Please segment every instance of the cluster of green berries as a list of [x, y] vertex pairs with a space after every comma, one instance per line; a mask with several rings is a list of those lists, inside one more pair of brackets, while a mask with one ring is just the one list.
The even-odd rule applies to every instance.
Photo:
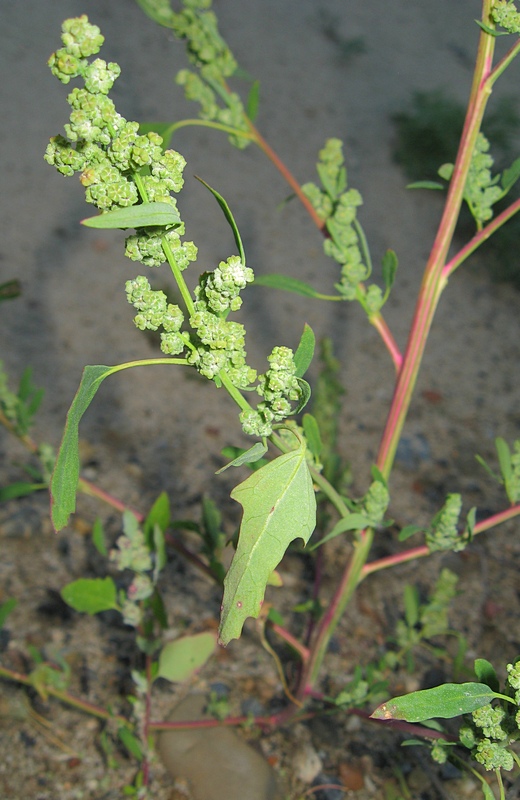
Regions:
[[274, 424], [281, 421], [293, 412], [291, 402], [298, 401], [302, 395], [296, 372], [292, 349], [282, 346], [274, 348], [268, 359], [270, 367], [264, 375], [260, 375], [257, 391], [264, 400], [258, 404], [257, 408], [241, 412], [240, 419], [245, 432], [252, 435], [263, 436], [269, 435], [272, 431]]

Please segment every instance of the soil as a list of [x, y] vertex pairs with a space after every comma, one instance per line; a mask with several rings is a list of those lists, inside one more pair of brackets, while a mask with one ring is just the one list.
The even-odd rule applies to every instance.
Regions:
[[[84, 364], [110, 364], [158, 355], [155, 344], [134, 328], [123, 284], [140, 270], [123, 257], [122, 234], [89, 232], [77, 223], [88, 214], [76, 180], [63, 180], [42, 161], [46, 143], [68, 119], [65, 92], [44, 65], [58, 43], [61, 20], [86, 12], [107, 38], [102, 56], [123, 67], [113, 95], [120, 112], [129, 119], [168, 121], [196, 115], [173, 80], [185, 61], [183, 46], [146, 18], [134, 2], [102, 0], [3, 0], [2, 13], [0, 145], [3, 159], [1, 282], [16, 277], [22, 284], [22, 297], [1, 304], [0, 355], [14, 386], [29, 363], [35, 383], [47, 392], [32, 435], [56, 447]], [[442, 208], [437, 194], [405, 191], [406, 179], [392, 159], [394, 130], [391, 120], [415, 91], [442, 88], [462, 103], [468, 96], [477, 37], [478, 3], [468, 0], [413, 3], [357, 0], [241, 0], [214, 0], [220, 28], [244, 68], [261, 82], [260, 130], [301, 182], [314, 179], [315, 156], [329, 135], [345, 139], [349, 181], [365, 198], [360, 215], [377, 265], [389, 246], [400, 256], [397, 284], [384, 314], [400, 346], [404, 345], [423, 268]], [[516, 439], [520, 427], [518, 363], [520, 352], [518, 291], [495, 283], [480, 256], [453, 277], [441, 303], [393, 476], [391, 516], [399, 526], [428, 523], [448, 492], [461, 491], [466, 511], [476, 504], [482, 517], [505, 508], [504, 495], [475, 461], [475, 453], [495, 464], [494, 438]], [[201, 496], [207, 492], [221, 507], [230, 536], [239, 521], [239, 508], [228, 499], [237, 474], [216, 476], [222, 446], [245, 444], [231, 403], [213, 387], [176, 370], [133, 370], [106, 381], [81, 426], [84, 475], [129, 506], [146, 511], [161, 491], [168, 492], [175, 517], [198, 519]], [[125, 713], [136, 656], [131, 632], [109, 613], [93, 618], [72, 613], [62, 602], [58, 591], [73, 578], [105, 574], [106, 565], [90, 544], [93, 519], [100, 515], [111, 541], [120, 533], [120, 516], [83, 496], [70, 527], [56, 536], [51, 529], [45, 492], [0, 506], [0, 601], [18, 600], [0, 639], [2, 664], [26, 672], [32, 646], [49, 659], [64, 658], [72, 670], [71, 690], [93, 702]], [[337, 631], [323, 670], [321, 690], [333, 694], [352, 676], [355, 665], [379, 658], [403, 613], [403, 586], [414, 583], [426, 598], [443, 566], [460, 576], [449, 624], [467, 640], [466, 668], [479, 656], [494, 661], [501, 674], [520, 649], [517, 523], [477, 538], [462, 555], [438, 555], [367, 579]], [[286, 200], [289, 190], [259, 151], [235, 152], [219, 134], [191, 127], [180, 131], [173, 144], [187, 158], [186, 185], [179, 203], [189, 236], [199, 245], [201, 271], [234, 253], [233, 239], [214, 200], [192, 176], [199, 175], [226, 197], [239, 223], [250, 265], [258, 272], [283, 272], [330, 291], [336, 277], [302, 208]], [[407, 796], [398, 781], [401, 775], [413, 800], [479, 798], [477, 781], [431, 763], [424, 747], [401, 748], [402, 736], [342, 714], [316, 718], [260, 737], [254, 729], [247, 732], [275, 769], [287, 798], [383, 800]], [[9, 682], [0, 684], [0, 796], [10, 800], [97, 800], [120, 797], [136, 768], [96, 719]], [[341, 423], [341, 451], [352, 467], [354, 497], [365, 492], [393, 387], [391, 363], [378, 337], [357, 308], [251, 288], [244, 299], [250, 359], [260, 370], [273, 344], [296, 346], [305, 320], [320, 338], [332, 335], [346, 392]], [[261, 647], [254, 623], [247, 623], [243, 638], [218, 653], [187, 687], [159, 686], [154, 699], [153, 719], [166, 718], [175, 702], [191, 691], [224, 693], [231, 714], [266, 715], [286, 704], [274, 661]], [[162, 584], [172, 627], [167, 636], [216, 628], [220, 590], [172, 551]], [[287, 624], [300, 624], [292, 608], [309, 597], [309, 560], [295, 551], [282, 562], [283, 588], [270, 590], [267, 599], [281, 609]], [[391, 686], [395, 694], [453, 678], [454, 638], [437, 641], [445, 657], [419, 651], [414, 674], [398, 671]], [[26, 453], [5, 431], [1, 435], [0, 484], [22, 479]], [[172, 778], [158, 760], [153, 766], [153, 797], [158, 800], [190, 797], [186, 783]], [[339, 538], [326, 550], [324, 586], [333, 586], [349, 546]], [[396, 553], [403, 545], [382, 533], [373, 556]], [[495, 92], [510, 96], [519, 82], [516, 63]], [[340, 787], [319, 790], [315, 782]]]

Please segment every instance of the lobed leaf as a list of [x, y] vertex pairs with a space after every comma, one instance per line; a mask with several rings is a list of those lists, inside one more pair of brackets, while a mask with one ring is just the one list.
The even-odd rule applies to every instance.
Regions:
[[245, 619], [259, 615], [270, 576], [281, 560], [290, 543], [297, 538], [302, 538], [306, 544], [314, 529], [316, 521], [316, 503], [312, 480], [305, 457], [306, 446], [303, 441], [299, 448], [280, 456], [254, 473], [232, 491], [231, 497], [243, 506], [243, 515], [237, 549], [230, 568], [225, 579], [219, 641], [225, 645], [235, 638], [239, 638]]

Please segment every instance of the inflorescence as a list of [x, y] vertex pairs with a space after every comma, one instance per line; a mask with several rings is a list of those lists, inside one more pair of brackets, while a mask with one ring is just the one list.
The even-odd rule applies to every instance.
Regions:
[[[66, 177], [80, 172], [80, 180], [86, 191], [86, 199], [103, 213], [143, 203], [168, 203], [178, 212], [176, 200], [172, 195], [182, 189], [185, 158], [173, 149], [163, 150], [163, 137], [152, 131], [140, 135], [138, 123], [127, 120], [118, 113], [108, 94], [120, 73], [120, 65], [98, 58], [87, 60], [99, 52], [104, 40], [98, 27], [89, 23], [87, 15], [64, 21], [62, 28], [62, 47], [51, 56], [48, 63], [53, 74], [66, 86], [73, 78], [83, 78], [85, 88], [74, 88], [67, 98], [72, 111], [63, 136], [52, 137], [44, 159]], [[244, 325], [227, 319], [229, 313], [238, 311], [242, 303], [240, 292], [254, 280], [253, 271], [237, 256], [231, 256], [212, 271], [203, 273], [195, 290], [195, 300], [187, 303], [189, 331], [181, 330], [186, 316], [179, 306], [169, 302], [164, 292], [153, 289], [146, 277], [140, 276], [126, 283], [127, 300], [137, 311], [134, 321], [139, 330], [160, 330], [162, 352], [166, 355], [186, 355], [186, 361], [209, 379], [218, 381], [222, 371], [237, 390], [255, 389], [263, 399], [255, 410], [242, 411], [241, 418], [244, 430], [251, 435], [268, 436], [274, 425], [293, 413], [293, 404], [301, 397], [292, 350], [276, 346], [269, 358], [270, 368], [260, 377], [246, 362]], [[197, 249], [193, 242], [180, 241], [186, 227], [181, 220], [176, 224], [139, 228], [126, 238], [126, 256], [153, 268], [167, 261], [178, 275], [197, 258]], [[183, 19], [191, 38], [200, 11], [186, 9]], [[228, 74], [236, 67], [228, 51], [222, 53], [219, 76]], [[203, 40], [198, 48], [192, 47], [189, 57], [200, 67]], [[204, 35], [217, 47], [219, 38], [211, 24]], [[208, 68], [203, 73], [207, 81], [217, 80]]]

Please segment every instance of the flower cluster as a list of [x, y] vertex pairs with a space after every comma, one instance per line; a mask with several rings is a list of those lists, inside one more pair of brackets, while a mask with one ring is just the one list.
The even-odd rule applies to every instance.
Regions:
[[234, 386], [244, 389], [249, 388], [256, 378], [256, 371], [246, 364], [245, 330], [243, 325], [226, 319], [229, 312], [238, 310], [241, 305], [240, 291], [254, 278], [253, 271], [243, 265], [239, 256], [231, 256], [211, 272], [202, 273], [195, 294], [194, 312], [189, 321], [197, 335], [191, 338], [194, 347], [187, 360], [196, 367], [201, 374], [210, 379], [215, 378], [221, 370], [225, 370]]
[[444, 506], [435, 516], [426, 533], [426, 544], [431, 552], [446, 550], [450, 550], [458, 552], [464, 549], [468, 543], [470, 537], [467, 533], [459, 534], [458, 527], [457, 528], [462, 506], [462, 499], [459, 493], [454, 493], [447, 496]]
[[298, 401], [301, 396], [300, 384], [295, 374], [296, 370], [292, 349], [282, 346], [275, 347], [268, 359], [271, 367], [264, 375], [260, 375], [257, 391], [264, 399], [258, 404], [257, 408], [241, 412], [240, 419], [245, 432], [252, 435], [267, 436], [272, 432], [273, 424], [281, 421], [293, 412], [291, 401]]
[[148, 598], [153, 594], [154, 588], [153, 580], [148, 573], [152, 570], [153, 564], [152, 553], [134, 515], [130, 512], [125, 512], [123, 516], [123, 524], [124, 532], [117, 540], [116, 545], [110, 552], [110, 560], [115, 563], [119, 571], [130, 570], [135, 573], [132, 582], [125, 593], [121, 593], [120, 601], [121, 611], [125, 624], [137, 627], [143, 619], [143, 608], [138, 602]]
[[[167, 24], [179, 38], [186, 40], [189, 61], [199, 70], [195, 72], [184, 69], [179, 72], [176, 79], [178, 84], [183, 86], [187, 99], [199, 102], [201, 106], [200, 118], [218, 122], [248, 134], [248, 128], [246, 114], [240, 97], [226, 86], [226, 80], [236, 72], [237, 64], [228, 46], [219, 34], [216, 16], [210, 9], [211, 0], [187, 0], [186, 7], [179, 13], [171, 12]], [[248, 145], [250, 139], [237, 135], [230, 135], [229, 140], [235, 147], [244, 148]], [[219, 101], [225, 101], [222, 106]]]
[[513, 697], [514, 703], [504, 703], [495, 706], [488, 704], [473, 711], [467, 722], [460, 728], [459, 735], [461, 743], [467, 748], [471, 750], [474, 757], [487, 770], [503, 769], [508, 771], [514, 768], [514, 757], [509, 748], [510, 744], [518, 739], [520, 728], [520, 663], [518, 659], [514, 664], [507, 664], [506, 694]]
[[512, 0], [495, 0], [494, 6], [491, 11], [491, 15], [496, 24], [500, 25], [510, 33], [520, 33], [520, 13]]
[[168, 355], [175, 355], [181, 353], [184, 349], [186, 342], [180, 332], [185, 317], [179, 306], [168, 303], [166, 295], [161, 290], [152, 290], [148, 280], [143, 276], [138, 276], [135, 280], [127, 281], [126, 286], [127, 299], [139, 312], [134, 319], [135, 324], [141, 331], [146, 329], [155, 331], [162, 327], [161, 340], [161, 350]]
[[[62, 39], [64, 46], [50, 57], [49, 65], [53, 74], [66, 85], [72, 78], [81, 77], [84, 82], [84, 88], [76, 88], [67, 96], [71, 111], [69, 122], [64, 128], [68, 138], [57, 136], [52, 138], [45, 153], [45, 160], [67, 177], [79, 171], [81, 182], [86, 190], [86, 199], [103, 211], [116, 207], [126, 207], [141, 202], [165, 202], [176, 206], [170, 192], [179, 192], [182, 187], [185, 159], [173, 150], [162, 151], [162, 139], [155, 131], [139, 135], [139, 124], [125, 119], [117, 111], [108, 94], [121, 71], [118, 65], [98, 58], [89, 63], [86, 57], [97, 54], [104, 40], [98, 27], [89, 23], [87, 15], [63, 22]], [[146, 241], [148, 237], [147, 231], [139, 230], [136, 238]], [[134, 243], [130, 249], [133, 254], [137, 253], [140, 243]], [[143, 243], [142, 249], [146, 253], [147, 245]], [[188, 249], [192, 255], [193, 244]]]
[[[358, 293], [360, 283], [367, 280], [371, 272], [371, 267], [367, 260], [367, 255], [364, 251], [361, 230], [356, 218], [358, 208], [363, 202], [360, 193], [354, 189], [347, 189], [347, 178], [342, 149], [342, 142], [338, 139], [329, 139], [319, 154], [317, 169], [323, 189], [319, 188], [316, 184], [308, 183], [302, 186], [302, 190], [326, 225], [328, 236], [324, 241], [324, 253], [341, 265], [341, 278], [336, 288], [342, 297], [347, 300], [355, 299]], [[375, 285], [368, 288], [366, 306], [368, 311], [373, 312], [378, 311], [383, 303], [381, 290]]]

